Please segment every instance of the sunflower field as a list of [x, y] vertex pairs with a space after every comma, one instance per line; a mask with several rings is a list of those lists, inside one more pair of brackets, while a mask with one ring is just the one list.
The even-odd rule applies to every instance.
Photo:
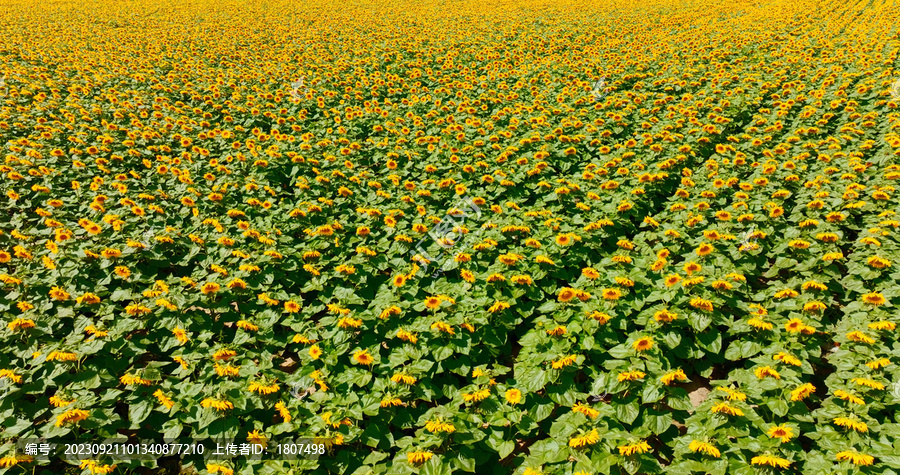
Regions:
[[[900, 462], [900, 14], [899, 0], [649, 0], [638, 2], [551, 0], [306, 0], [5, 0], [0, 8], [0, 349], [0, 473], [65, 474], [674, 474], [899, 474]], [[259, 444], [304, 437], [325, 447], [316, 458], [211, 458], [209, 453], [137, 459], [111, 454], [43, 458], [22, 451], [25, 440], [231, 440]]]

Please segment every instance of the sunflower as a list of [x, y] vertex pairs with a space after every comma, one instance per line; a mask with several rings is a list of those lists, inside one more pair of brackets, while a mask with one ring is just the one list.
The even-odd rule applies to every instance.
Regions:
[[638, 352], [646, 351], [652, 349], [654, 345], [654, 340], [650, 337], [641, 337], [635, 341], [632, 345], [633, 349]]
[[875, 306], [880, 306], [885, 304], [886, 300], [883, 294], [875, 292], [870, 292], [862, 296], [862, 301], [867, 304]]
[[857, 432], [863, 433], [867, 432], [868, 428], [866, 423], [854, 419], [843, 417], [838, 417], [833, 419], [834, 424], [846, 428], [851, 429]]
[[721, 402], [711, 407], [711, 412], [715, 413], [726, 414], [732, 416], [742, 416], [744, 415], [743, 411], [736, 407], [730, 405], [726, 402]]
[[728, 395], [728, 400], [735, 401], [746, 401], [747, 397], [748, 396], [744, 393], [724, 386], [716, 387], [716, 390], [724, 392]]
[[432, 296], [425, 299], [424, 303], [426, 308], [433, 310], [438, 308], [439, 307], [441, 303], [441, 299], [434, 296]]
[[793, 366], [801, 366], [802, 362], [797, 358], [785, 352], [779, 352], [773, 356], [773, 360], [774, 359]]
[[642, 379], [647, 376], [643, 371], [629, 371], [620, 373], [617, 377], [618, 381], [622, 382], [623, 381], [633, 381]]
[[874, 464], [874, 457], [864, 454], [859, 453], [855, 451], [843, 451], [836, 454], [836, 461], [849, 461], [855, 465], [862, 466], [866, 466]]
[[15, 331], [24, 330], [35, 327], [34, 321], [30, 319], [17, 318], [11, 322], [7, 325], [10, 331]]
[[518, 389], [513, 388], [506, 391], [504, 395], [505, 399], [507, 403], [512, 405], [516, 405], [520, 403], [522, 399], [522, 392]]
[[55, 407], [64, 407], [75, 402], [75, 399], [69, 400], [65, 399], [61, 397], [54, 395], [49, 398], [50, 403]]
[[496, 313], [506, 309], [510, 308], [511, 305], [509, 303], [501, 301], [495, 301], [495, 303], [487, 310], [491, 313]]
[[805, 325], [802, 320], [795, 318], [791, 318], [785, 325], [785, 329], [789, 332], [801, 332]]
[[675, 274], [671, 274], [665, 278], [664, 282], [667, 287], [670, 287], [676, 284], [683, 279], [679, 275]]
[[838, 390], [834, 392], [834, 396], [842, 400], [850, 402], [859, 405], [866, 405], [863, 399], [855, 395], [843, 390]]
[[47, 361], [57, 361], [66, 362], [77, 361], [78, 357], [76, 353], [65, 351], [58, 351], [54, 350], [49, 353], [46, 358]]
[[793, 429], [787, 426], [782, 425], [778, 426], [773, 426], [767, 431], [767, 435], [772, 438], [777, 438], [781, 439], [781, 442], [784, 443], [789, 442], [794, 435], [793, 433]]
[[624, 456], [630, 456], [635, 454], [639, 454], [649, 452], [651, 449], [650, 445], [645, 441], [641, 440], [640, 442], [633, 444], [626, 445], [622, 446], [618, 446], [619, 455]]
[[867, 335], [861, 331], [852, 331], [848, 333], [847, 332], [846, 337], [850, 340], [856, 342], [868, 344], [874, 344], [875, 340]]
[[153, 381], [129, 374], [125, 374], [120, 378], [120, 382], [126, 386], [133, 385], [151, 385]]
[[164, 406], [168, 409], [171, 409], [175, 404], [161, 389], [157, 389], [153, 394], [157, 399], [160, 404]]
[[577, 355], [567, 355], [559, 359], [552, 361], [551, 366], [554, 369], [560, 369], [564, 367], [569, 366], [573, 364], [577, 361]]
[[59, 287], [55, 286], [51, 288], [49, 293], [50, 297], [56, 300], [61, 301], [67, 300], [71, 296], [67, 292]]
[[405, 405], [401, 399], [397, 398], [390, 397], [386, 397], [380, 401], [380, 407], [385, 408], [400, 406]]
[[767, 366], [763, 366], [755, 369], [753, 374], [759, 379], [763, 379], [769, 377], [776, 379], [780, 379], [781, 377], [779, 373], [771, 367]]
[[351, 317], [347, 316], [343, 316], [338, 320], [337, 324], [339, 328], [361, 328], [363, 321], [360, 319], [355, 319]]
[[91, 474], [107, 474], [112, 473], [115, 469], [117, 465], [99, 464], [93, 460], [81, 460], [79, 468], [84, 469], [88, 469]]
[[689, 276], [693, 274], [702, 270], [702, 266], [695, 262], [687, 262], [683, 267], [684, 272]]
[[595, 320], [602, 325], [607, 323], [611, 319], [610, 315], [606, 314], [607, 313], [597, 311], [593, 311], [586, 316], [591, 319]]
[[713, 302], [699, 297], [695, 297], [691, 299], [690, 304], [693, 307], [699, 310], [710, 312], [714, 310]]
[[248, 432], [247, 437], [247, 441], [252, 444], [261, 446], [265, 447], [267, 443], [267, 438], [262, 434], [260, 434], [259, 430], [255, 430], [251, 432]]
[[579, 403], [577, 403], [572, 407], [572, 411], [582, 414], [592, 419], [596, 419], [600, 415], [600, 411], [589, 406], [584, 405]]
[[884, 390], [886, 386], [882, 383], [868, 379], [864, 378], [854, 378], [850, 380], [856, 384], [862, 386], [871, 388], [877, 390]]
[[821, 291], [827, 290], [827, 286], [819, 282], [812, 280], [806, 282], [801, 286], [803, 290], [807, 290], [811, 289]]
[[868, 328], [873, 330], [880, 331], [892, 331], [896, 328], [896, 324], [892, 322], [886, 321], [877, 321], [879, 322], [868, 323]]
[[712, 245], [707, 243], [702, 243], [694, 252], [699, 256], [703, 257], [712, 253], [716, 250]]
[[413, 452], [406, 452], [407, 460], [412, 464], [418, 465], [422, 464], [426, 462], [432, 458], [433, 454], [432, 452], [424, 451], [415, 451]]
[[891, 267], [891, 261], [885, 258], [875, 255], [877, 256], [870, 256], [867, 260], [867, 265], [874, 268], [881, 269]]
[[451, 335], [455, 335], [455, 332], [451, 326], [445, 322], [439, 321], [435, 322], [431, 325], [431, 329]]
[[558, 297], [559, 302], [568, 302], [577, 296], [575, 289], [565, 287], [559, 290]]
[[864, 364], [871, 369], [879, 369], [887, 366], [891, 364], [890, 359], [886, 358], [881, 358], [868, 362]]
[[790, 461], [773, 455], [765, 454], [767, 455], [756, 456], [751, 459], [751, 465], [758, 465], [762, 466], [766, 465], [770, 466], [774, 468], [787, 468], [791, 465]]
[[658, 379], [666, 386], [670, 385], [677, 380], [678, 381], [687, 381], [687, 377], [682, 369], [678, 369], [670, 372], [668, 372]]
[[801, 401], [816, 391], [815, 386], [809, 383], [805, 383], [791, 391], [791, 401]]
[[696, 453], [703, 453], [710, 456], [717, 458], [721, 457], [721, 452], [714, 446], [706, 442], [697, 441], [693, 439], [689, 445], [689, 450]]
[[221, 411], [229, 410], [234, 408], [234, 404], [229, 401], [211, 398], [207, 398], [201, 401], [201, 406], [205, 408], [212, 408]]
[[669, 323], [677, 319], [677, 314], [672, 312], [667, 309], [663, 309], [655, 312], [653, 316], [654, 320], [658, 322], [665, 323]]
[[292, 417], [289, 411], [286, 407], [283, 402], [279, 401], [275, 406], [276, 409], [284, 422], [291, 422]]
[[590, 431], [581, 435], [570, 438], [568, 445], [573, 448], [577, 449], [586, 447], [595, 444], [600, 441], [599, 431], [595, 428]]
[[236, 351], [229, 349], [221, 349], [214, 352], [213, 359], [217, 361], [228, 360], [233, 357], [237, 355]]
[[390, 378], [392, 382], [396, 383], [400, 383], [409, 385], [413, 385], [417, 381], [415, 377], [403, 373], [399, 373], [394, 375]]
[[57, 420], [55, 424], [58, 428], [68, 423], [76, 423], [89, 417], [89, 413], [87, 411], [80, 409], [71, 409], [66, 411], [62, 415], [57, 416]]
[[602, 297], [607, 300], [617, 300], [621, 297], [622, 293], [617, 289], [610, 288], [606, 288], [602, 290]]
[[428, 420], [425, 425], [425, 429], [430, 432], [435, 433], [441, 433], [439, 432], [450, 433], [457, 431], [455, 427], [452, 423], [440, 420]]
[[552, 329], [546, 330], [546, 333], [551, 336], [560, 336], [565, 335], [567, 331], [565, 326], [556, 326], [556, 327]]
[[353, 358], [358, 364], [365, 365], [370, 365], [374, 362], [374, 358], [368, 352], [368, 350], [358, 350], [353, 354]]
[[218, 283], [212, 282], [206, 282], [201, 287], [201, 292], [206, 295], [213, 294], [219, 291], [221, 287]]

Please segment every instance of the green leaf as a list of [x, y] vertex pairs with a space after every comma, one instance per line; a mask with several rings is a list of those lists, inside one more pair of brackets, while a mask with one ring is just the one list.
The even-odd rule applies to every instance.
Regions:
[[474, 458], [470, 457], [472, 450], [471, 446], [464, 446], [460, 448], [454, 461], [454, 465], [457, 470], [454, 470], [454, 472], [461, 470], [467, 472], [475, 472], [476, 463]]
[[502, 442], [494, 448], [497, 452], [500, 459], [504, 459], [510, 454], [512, 453], [515, 448], [515, 442], [511, 440], [507, 440]]
[[625, 404], [621, 404], [613, 403], [616, 413], [617, 418], [622, 422], [626, 424], [631, 424], [638, 416], [640, 412], [639, 404], [636, 400], [632, 400], [632, 402]]
[[688, 316], [688, 322], [691, 326], [697, 333], [702, 332], [711, 324], [712, 318], [704, 312], [691, 312]]
[[646, 421], [644, 426], [650, 429], [651, 432], [658, 435], [664, 433], [672, 424], [672, 416], [669, 414], [663, 414], [653, 415], [645, 414], [644, 417]]
[[449, 465], [442, 462], [442, 458], [438, 456], [434, 456], [422, 465], [420, 474], [425, 475], [452, 475], [452, 471]]
[[746, 341], [741, 344], [740, 348], [741, 352], [741, 356], [746, 359], [752, 357], [761, 351], [762, 351], [762, 345], [758, 343], [751, 341]]
[[516, 369], [516, 378], [520, 383], [522, 389], [529, 392], [535, 392], [544, 388], [549, 380], [547, 372], [537, 367], [531, 367], [523, 370]]
[[552, 403], [546, 403], [544, 404], [537, 404], [533, 407], [529, 413], [533, 420], [538, 422], [544, 420], [550, 415], [553, 410], [554, 406]]
[[595, 341], [594, 337], [590, 335], [589, 335], [582, 340], [582, 348], [586, 350], [590, 350], [594, 347]]
[[614, 347], [609, 350], [609, 355], [617, 359], [624, 359], [631, 355], [632, 351], [630, 347], [623, 345], [619, 345]]
[[714, 329], [707, 332], [700, 333], [696, 335], [696, 341], [699, 346], [713, 354], [719, 354], [722, 346], [722, 334]]
[[610, 377], [609, 373], [600, 373], [595, 380], [591, 387], [591, 394], [597, 395], [608, 392]]
[[782, 417], [787, 414], [789, 410], [789, 406], [785, 400], [778, 398], [769, 400], [767, 404], [776, 416]]
[[555, 463], [563, 461], [567, 458], [567, 450], [559, 444], [556, 440], [550, 439], [543, 439], [533, 444], [529, 449], [531, 456], [535, 458], [539, 464]]
[[11, 435], [16, 435], [20, 434], [24, 430], [32, 428], [34, 425], [33, 423], [27, 420], [21, 419], [16, 419], [17, 422], [13, 425], [5, 427], [4, 433]]
[[336, 298], [343, 304], [352, 304], [356, 305], [365, 303], [365, 301], [354, 293], [352, 288], [344, 287], [339, 287], [334, 291], [333, 296]]
[[183, 430], [183, 425], [176, 419], [170, 419], [163, 424], [162, 429], [163, 437], [167, 439], [173, 439], [178, 438]]
[[658, 401], [663, 395], [661, 389], [661, 385], [654, 383], [649, 383], [644, 386], [642, 393], [642, 401], [644, 404], [651, 403]]
[[731, 361], [735, 361], [741, 359], [742, 355], [741, 350], [741, 346], [739, 341], [733, 341], [728, 347], [725, 352], [724, 357]]
[[571, 382], [566, 383], [564, 380], [564, 384], [552, 386], [547, 392], [548, 396], [556, 403], [562, 406], [573, 406], [576, 402], [576, 394], [571, 388]]
[[148, 400], [142, 400], [129, 406], [129, 422], [131, 422], [131, 428], [138, 428], [140, 423], [144, 421], [153, 409], [153, 403]]
[[669, 396], [666, 400], [667, 404], [675, 410], [693, 411], [695, 407], [691, 404], [690, 399], [686, 391], [682, 388], [675, 388], [672, 395]]
[[676, 332], [670, 332], [663, 336], [663, 342], [667, 347], [671, 349], [675, 349], [680, 344], [681, 340], [681, 335]]
[[622, 465], [626, 472], [632, 475], [635, 475], [639, 470], [641, 466], [640, 460], [636, 458], [632, 457], [627, 457], [622, 461]]
[[118, 301], [131, 300], [133, 295], [131, 291], [127, 289], [118, 289], [114, 291], [110, 297], [110, 301]]

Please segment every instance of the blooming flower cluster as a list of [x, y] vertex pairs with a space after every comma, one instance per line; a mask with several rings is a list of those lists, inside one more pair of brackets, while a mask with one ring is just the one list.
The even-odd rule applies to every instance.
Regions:
[[[562, 0], [374, 2], [198, 0], [196, 10], [171, 0], [25, 2], [4, 5], [0, 96], [0, 346], [0, 389], [10, 438], [95, 437], [134, 431], [189, 437], [225, 434], [260, 446], [287, 436], [317, 440], [329, 453], [298, 468], [287, 461], [217, 460], [198, 453], [181, 461], [185, 473], [414, 473], [823, 473], [895, 470], [900, 379], [897, 339], [900, 242], [900, 100], [893, 96], [900, 13], [890, 1], [784, 0], [745, 2], [650, 0], [625, 11], [611, 3]], [[67, 462], [87, 473], [137, 472], [142, 462], [100, 458], [75, 462], [35, 460], [8, 444], [0, 452], [0, 468], [62, 472]]]

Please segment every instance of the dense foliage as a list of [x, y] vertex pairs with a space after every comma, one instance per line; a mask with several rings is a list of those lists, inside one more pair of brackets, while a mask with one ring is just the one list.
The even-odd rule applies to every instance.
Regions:
[[78, 473], [133, 473], [173, 464], [202, 473], [418, 473], [615, 474], [900, 473], [899, 216], [900, 98], [897, 2], [652, 0], [638, 4], [560, 0], [400, 2], [95, 0], [47, 2], [6, 1], [0, 14], [0, 140], [6, 153], [0, 168], [0, 344], [1, 420], [0, 471], [61, 473], [67, 462], [31, 460], [14, 443], [35, 437], [229, 437], [245, 440], [314, 437], [329, 449], [315, 461], [213, 461], [200, 456], [141, 462], [102, 457], [70, 466]]

